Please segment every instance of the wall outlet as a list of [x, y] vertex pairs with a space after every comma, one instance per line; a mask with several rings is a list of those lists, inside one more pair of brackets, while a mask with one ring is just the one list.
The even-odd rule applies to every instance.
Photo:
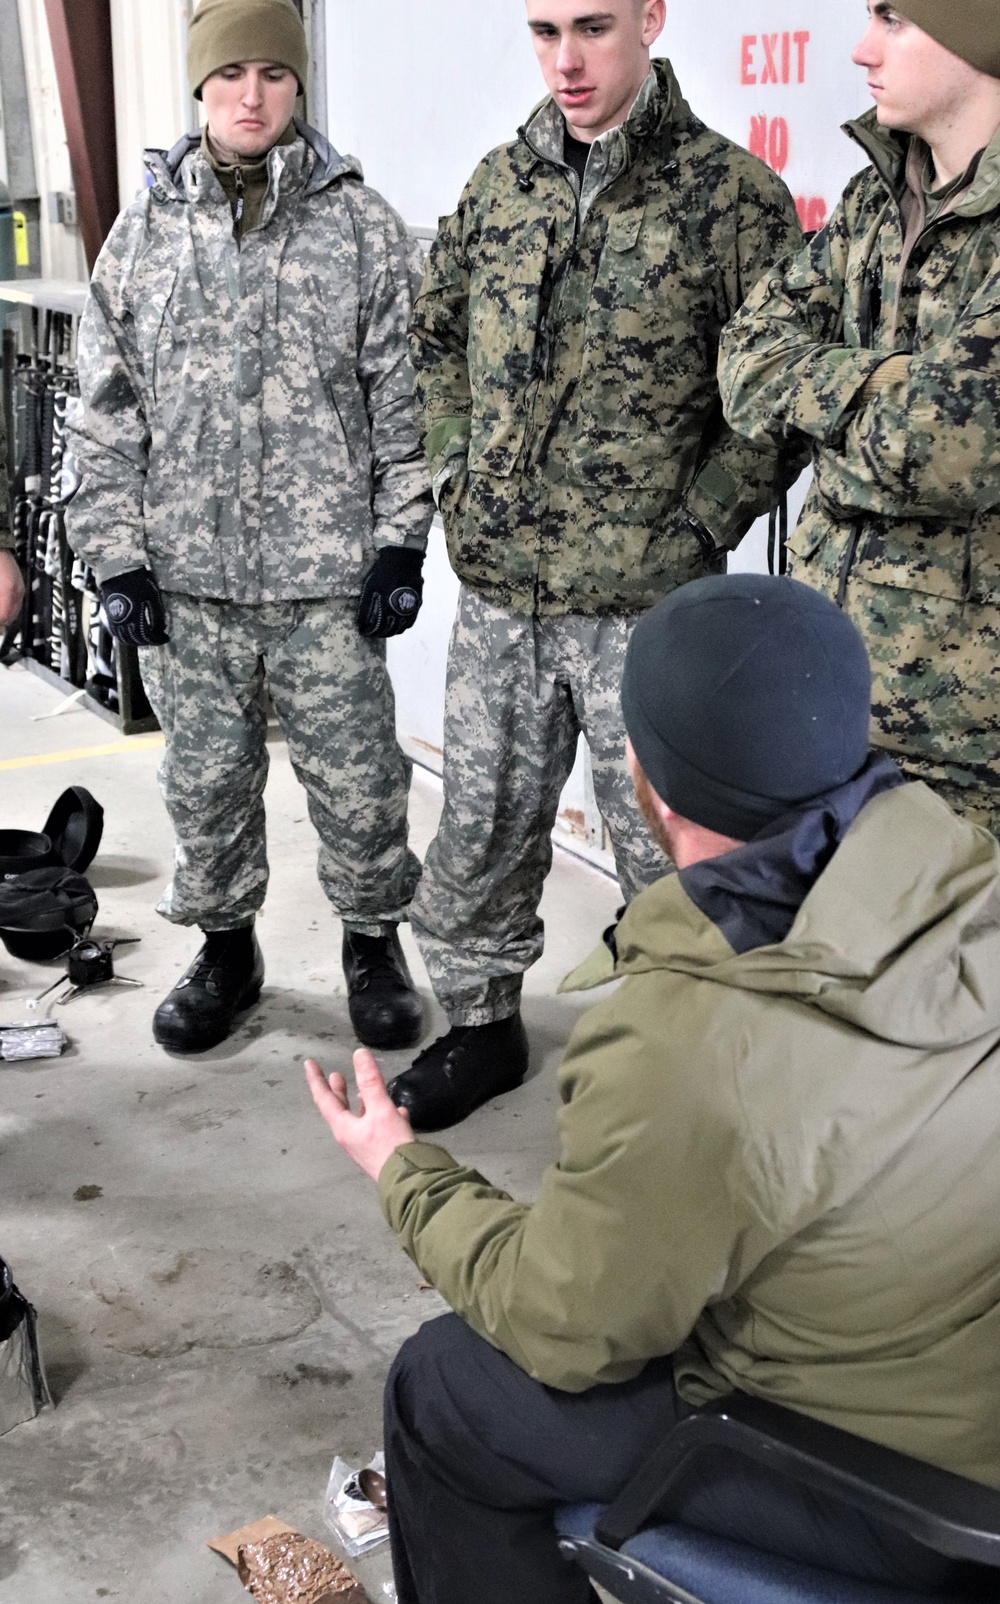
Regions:
[[77, 203], [75, 193], [71, 192], [50, 192], [48, 196], [48, 219], [51, 224], [60, 224], [67, 227], [76, 227], [78, 223]]

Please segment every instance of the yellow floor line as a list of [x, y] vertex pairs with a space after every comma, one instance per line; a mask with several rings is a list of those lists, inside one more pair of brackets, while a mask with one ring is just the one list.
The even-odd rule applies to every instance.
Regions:
[[162, 747], [164, 742], [161, 734], [142, 737], [134, 737], [110, 744], [4, 760], [0, 760], [0, 772], [78, 761]]

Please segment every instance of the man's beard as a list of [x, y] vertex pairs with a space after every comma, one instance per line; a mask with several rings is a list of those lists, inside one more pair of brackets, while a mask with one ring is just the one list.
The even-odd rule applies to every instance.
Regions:
[[656, 809], [653, 800], [654, 795], [650, 782], [643, 771], [635, 776], [634, 782], [637, 801], [641, 812], [653, 837], [668, 859], [673, 863], [673, 854], [672, 845], [668, 831]]

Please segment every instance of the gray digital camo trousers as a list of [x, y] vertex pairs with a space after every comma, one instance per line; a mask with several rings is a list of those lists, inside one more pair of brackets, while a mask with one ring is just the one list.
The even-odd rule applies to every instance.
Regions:
[[173, 922], [212, 931], [248, 925], [263, 904], [268, 880], [263, 794], [269, 766], [261, 694], [265, 679], [277, 712], [295, 773], [307, 792], [310, 817], [320, 837], [319, 876], [324, 892], [346, 926], [377, 935], [405, 917], [421, 868], [408, 847], [407, 803], [411, 767], [396, 741], [393, 694], [385, 665], [384, 643], [361, 639], [356, 629], [354, 600], [296, 601], [249, 606], [170, 594], [165, 597], [170, 644], [140, 651], [143, 680], [167, 741], [160, 773], [161, 790], [176, 834], [174, 876], [157, 909]]
[[507, 1017], [518, 1010], [523, 974], [542, 954], [545, 929], [537, 911], [552, 856], [551, 836], [562, 791], [572, 770], [581, 730], [590, 744], [596, 799], [612, 839], [621, 888], [627, 901], [667, 871], [667, 861], [649, 833], [637, 805], [625, 761], [625, 733], [620, 704], [621, 679], [634, 617], [533, 616], [502, 609], [463, 587], [449, 652], [445, 725], [444, 810], [411, 910], [411, 923], [437, 997], [453, 1024], [476, 1025]]

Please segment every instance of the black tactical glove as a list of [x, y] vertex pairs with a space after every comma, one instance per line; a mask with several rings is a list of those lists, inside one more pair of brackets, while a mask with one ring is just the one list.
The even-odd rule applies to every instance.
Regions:
[[153, 573], [144, 566], [121, 574], [99, 586], [99, 593], [109, 631], [117, 641], [136, 646], [161, 646], [169, 642], [162, 595]]
[[422, 576], [424, 553], [411, 548], [391, 546], [379, 549], [372, 566], [364, 578], [357, 616], [357, 627], [363, 637], [383, 639], [403, 633], [415, 623], [421, 605], [423, 585]]

